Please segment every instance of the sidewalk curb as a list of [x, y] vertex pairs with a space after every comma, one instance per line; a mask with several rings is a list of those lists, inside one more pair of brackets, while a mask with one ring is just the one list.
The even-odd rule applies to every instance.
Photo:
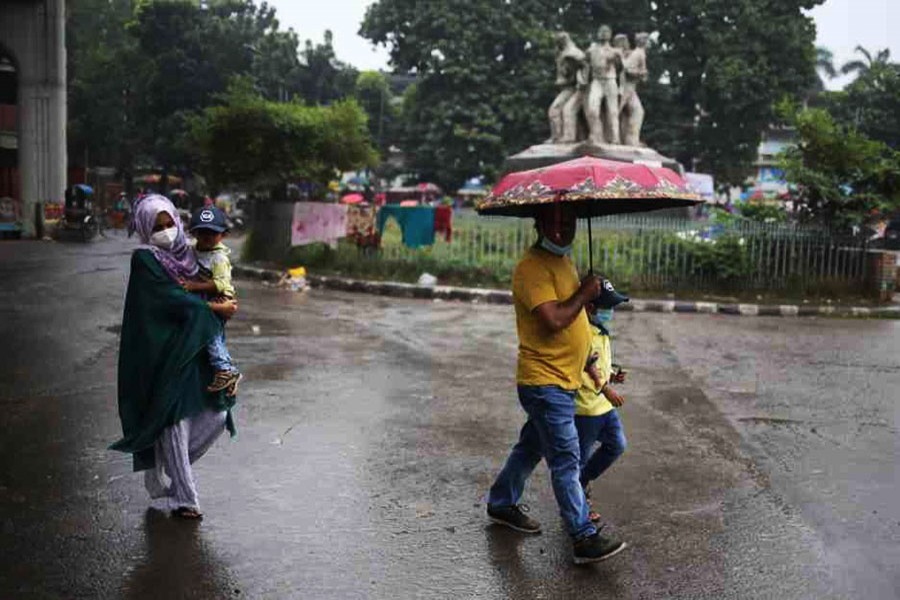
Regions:
[[[681, 313], [719, 314], [741, 316], [766, 316], [799, 317], [819, 316], [869, 318], [900, 318], [900, 305], [874, 308], [797, 305], [777, 305], [731, 304], [697, 301], [656, 300], [652, 299], [633, 299], [628, 303], [620, 305], [617, 310], [628, 312]], [[507, 305], [512, 304], [512, 292], [504, 290], [442, 286], [431, 287], [397, 282], [362, 280], [332, 276], [311, 275], [306, 277], [311, 287], [395, 297]], [[278, 270], [238, 264], [233, 266], [233, 275], [273, 282], [280, 280], [281, 274]]]

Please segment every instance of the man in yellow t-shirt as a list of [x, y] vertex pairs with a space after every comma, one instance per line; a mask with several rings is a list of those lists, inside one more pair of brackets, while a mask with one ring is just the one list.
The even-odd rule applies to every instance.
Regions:
[[574, 540], [574, 561], [579, 564], [603, 560], [621, 551], [627, 544], [601, 536], [588, 517], [588, 509], [579, 479], [580, 459], [577, 431], [575, 427], [575, 392], [581, 385], [581, 375], [586, 367], [590, 346], [590, 332], [584, 305], [600, 293], [600, 279], [592, 274], [580, 282], [569, 256], [576, 229], [576, 213], [565, 201], [542, 207], [535, 217], [539, 240], [526, 254], [515, 269], [512, 284], [519, 344], [517, 379], [519, 400], [528, 417], [518, 440], [489, 492], [487, 513], [492, 521], [526, 533], [540, 533], [540, 523], [525, 514], [519, 503], [526, 481], [543, 456], [547, 461], [559, 510], [567, 530]]
[[[608, 280], [603, 280], [601, 294], [586, 306], [592, 332], [592, 361], [594, 373], [583, 375], [581, 387], [576, 394], [576, 410], [575, 423], [579, 438], [581, 462], [580, 482], [589, 506], [589, 519], [597, 524], [601, 517], [591, 507], [589, 484], [609, 468], [625, 451], [627, 443], [622, 424], [616, 409], [624, 404], [624, 398], [613, 389], [611, 383], [624, 383], [625, 375], [623, 371], [613, 372], [612, 355], [609, 326], [615, 307], [624, 302], [629, 302], [629, 298], [617, 292]], [[592, 450], [596, 443], [600, 444], [596, 451]]]

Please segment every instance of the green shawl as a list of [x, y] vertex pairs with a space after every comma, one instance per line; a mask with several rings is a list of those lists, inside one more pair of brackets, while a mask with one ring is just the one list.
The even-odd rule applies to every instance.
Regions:
[[134, 470], [138, 471], [154, 467], [154, 442], [165, 428], [209, 408], [228, 411], [227, 427], [232, 436], [236, 433], [231, 413], [235, 400], [222, 392], [210, 394], [204, 390], [214, 376], [206, 350], [207, 344], [221, 331], [222, 323], [202, 298], [188, 293], [169, 276], [149, 250], [138, 250], [133, 253], [121, 334], [118, 369], [118, 406], [124, 437], [111, 445], [112, 449], [134, 454]]

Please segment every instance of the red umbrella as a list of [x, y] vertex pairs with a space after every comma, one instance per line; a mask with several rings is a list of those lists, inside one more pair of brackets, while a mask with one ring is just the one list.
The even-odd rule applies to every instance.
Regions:
[[692, 191], [682, 177], [668, 168], [606, 160], [587, 156], [545, 167], [506, 175], [476, 207], [481, 215], [498, 215], [528, 217], [533, 216], [536, 206], [557, 201], [574, 203], [579, 217], [587, 217], [646, 211], [690, 205], [703, 201], [699, 195]]
[[351, 193], [346, 195], [341, 198], [341, 202], [345, 204], [358, 204], [364, 202], [364, 195], [357, 193]]
[[[613, 161], [586, 156], [580, 158], [533, 170], [511, 173], [502, 178], [477, 206], [478, 214], [523, 217], [534, 217], [536, 207], [555, 202], [572, 203], [578, 216], [582, 218], [686, 206], [702, 202], [701, 196], [691, 190], [683, 178], [668, 168]], [[588, 223], [589, 250], [592, 250], [590, 219]], [[592, 262], [592, 251], [588, 253]]]

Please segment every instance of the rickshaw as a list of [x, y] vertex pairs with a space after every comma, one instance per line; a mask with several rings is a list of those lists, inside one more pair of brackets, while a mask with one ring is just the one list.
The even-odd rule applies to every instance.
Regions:
[[60, 221], [58, 227], [62, 231], [78, 231], [85, 242], [90, 241], [100, 232], [100, 221], [93, 204], [93, 190], [89, 185], [77, 184], [67, 189], [65, 193], [65, 204], [63, 217]]

